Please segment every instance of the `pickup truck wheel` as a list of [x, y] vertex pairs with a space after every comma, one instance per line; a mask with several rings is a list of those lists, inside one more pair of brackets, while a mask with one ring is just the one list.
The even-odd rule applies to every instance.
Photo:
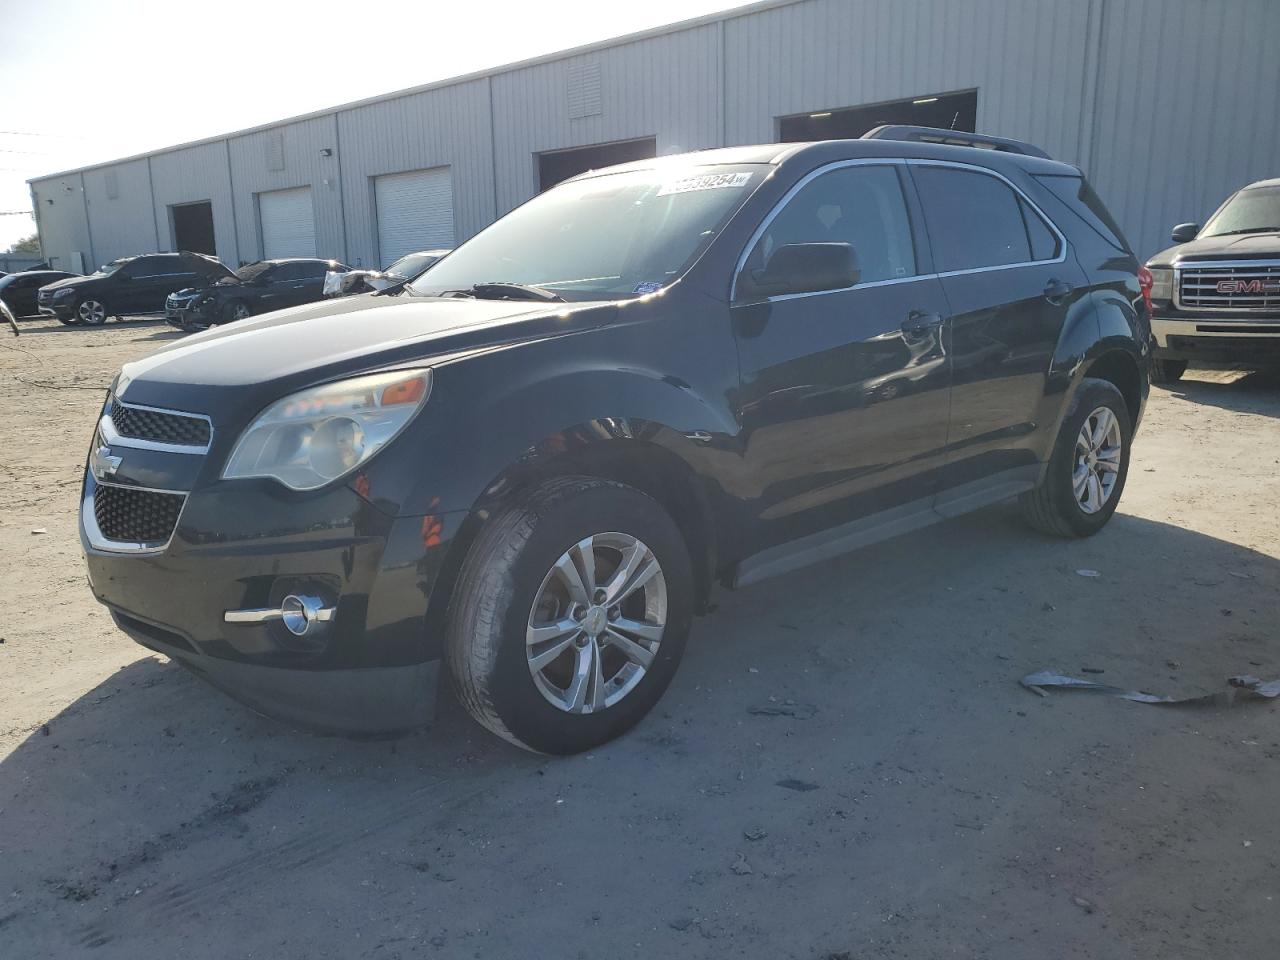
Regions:
[[1086, 537], [1098, 532], [1107, 522], [1116, 509], [1127, 477], [1132, 433], [1131, 419], [1123, 397], [1115, 386], [1107, 381], [1087, 377], [1081, 383], [1064, 420], [1041, 486], [1021, 496], [1024, 514], [1031, 525], [1042, 532], [1063, 537]]
[[626, 732], [652, 708], [669, 684], [684, 650], [692, 618], [691, 564], [683, 538], [669, 515], [647, 495], [621, 484], [583, 476], [549, 481], [491, 520], [478, 536], [462, 566], [453, 599], [446, 642], [447, 665], [459, 700], [479, 723], [514, 744], [536, 752], [568, 755], [595, 747]]
[[76, 320], [91, 326], [99, 326], [104, 325], [108, 317], [108, 309], [102, 301], [91, 298], [86, 298], [78, 303], [75, 310]]
[[1151, 381], [1158, 383], [1172, 383], [1178, 381], [1186, 371], [1189, 362], [1182, 360], [1153, 359], [1151, 367]]

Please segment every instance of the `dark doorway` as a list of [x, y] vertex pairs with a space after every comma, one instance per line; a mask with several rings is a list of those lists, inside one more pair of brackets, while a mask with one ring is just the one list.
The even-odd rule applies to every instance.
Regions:
[[539, 154], [540, 191], [544, 191], [564, 180], [584, 172], [617, 164], [656, 157], [656, 137], [644, 138]]
[[175, 249], [179, 251], [189, 251], [216, 256], [214, 229], [211, 201], [170, 206]]
[[974, 133], [976, 126], [977, 90], [956, 93], [929, 95], [878, 104], [815, 112], [780, 118], [779, 141], [794, 142], [839, 139], [854, 139], [883, 124], [903, 124], [936, 127]]

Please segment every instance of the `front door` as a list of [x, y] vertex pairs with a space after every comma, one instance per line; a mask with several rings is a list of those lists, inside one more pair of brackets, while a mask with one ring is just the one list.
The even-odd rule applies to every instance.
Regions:
[[1038, 478], [1038, 439], [1059, 400], [1048, 397], [1047, 376], [1068, 314], [1088, 293], [1088, 280], [1060, 233], [1028, 199], [1005, 179], [981, 169], [916, 160], [908, 167], [919, 190], [934, 257], [950, 305], [952, 386], [949, 445], [951, 456], [944, 482], [949, 491], [939, 498], [960, 497], [980, 486], [1024, 486]]
[[[940, 283], [928, 267], [925, 246], [914, 241], [920, 224], [909, 212], [902, 164], [854, 162], [831, 167], [804, 180], [759, 231], [735, 283], [732, 311], [739, 350], [742, 383], [735, 404], [742, 431], [745, 474], [752, 486], [758, 519], [757, 550], [894, 510], [927, 513], [945, 455], [950, 375], [944, 319], [948, 311]], [[783, 243], [849, 242], [860, 264], [860, 281], [850, 289], [760, 298], [751, 294], [751, 277]]]

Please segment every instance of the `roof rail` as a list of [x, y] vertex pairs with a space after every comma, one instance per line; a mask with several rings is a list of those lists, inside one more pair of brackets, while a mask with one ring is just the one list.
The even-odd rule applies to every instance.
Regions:
[[932, 143], [992, 150], [1048, 159], [1052, 159], [1045, 151], [1031, 144], [1016, 140], [974, 133], [922, 126], [888, 124], [876, 127], [863, 135], [862, 139], [880, 139]]

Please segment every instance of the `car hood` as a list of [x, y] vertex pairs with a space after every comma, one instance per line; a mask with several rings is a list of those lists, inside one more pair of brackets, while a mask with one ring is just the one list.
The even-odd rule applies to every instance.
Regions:
[[318, 302], [241, 321], [178, 340], [147, 357], [123, 366], [116, 391], [125, 402], [208, 414], [215, 423], [240, 422], [272, 400], [305, 386], [373, 369], [421, 363], [450, 354], [577, 331], [610, 322], [618, 308], [612, 303], [540, 303], [449, 298], [391, 298], [368, 295]]
[[53, 281], [38, 288], [42, 290], [49, 289], [56, 289], [76, 286], [94, 278], [91, 276], [73, 276]]
[[1170, 266], [1176, 261], [1227, 259], [1238, 260], [1271, 259], [1280, 258], [1280, 232], [1270, 232], [1201, 238], [1171, 247], [1155, 255], [1148, 263], [1152, 266]]

